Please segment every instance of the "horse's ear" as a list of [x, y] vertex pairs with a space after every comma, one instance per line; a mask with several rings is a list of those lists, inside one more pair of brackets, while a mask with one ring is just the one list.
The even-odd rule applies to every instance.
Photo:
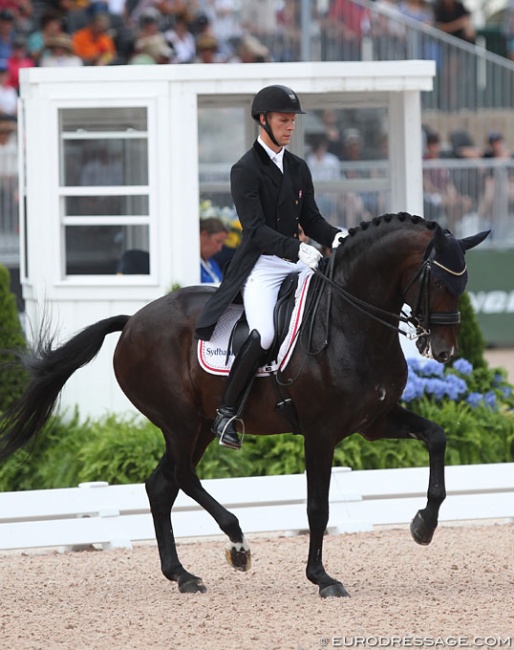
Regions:
[[491, 232], [491, 230], [487, 230], [476, 234], [459, 240], [460, 245], [464, 251], [468, 250], [477, 246], [485, 240]]
[[450, 249], [451, 245], [446, 235], [446, 231], [437, 224], [432, 240], [433, 246], [437, 251], [443, 252], [445, 250]]

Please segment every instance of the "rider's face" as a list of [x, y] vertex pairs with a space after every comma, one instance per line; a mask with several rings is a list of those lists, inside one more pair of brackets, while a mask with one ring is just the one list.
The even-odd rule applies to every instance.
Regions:
[[[273, 112], [268, 114], [268, 121], [274, 136], [280, 147], [283, 147], [288, 145], [295, 127], [296, 113], [279, 113]], [[270, 142], [269, 146], [274, 149], [277, 147]], [[262, 116], [261, 119], [265, 119]]]

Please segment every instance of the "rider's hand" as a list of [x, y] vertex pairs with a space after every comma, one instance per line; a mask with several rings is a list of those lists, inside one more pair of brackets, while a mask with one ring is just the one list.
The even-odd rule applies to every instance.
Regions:
[[321, 253], [313, 246], [301, 242], [299, 250], [299, 259], [307, 266], [313, 270], [317, 268], [318, 264], [322, 257]]
[[335, 250], [340, 244], [344, 238], [348, 236], [348, 230], [344, 228], [337, 233], [331, 246], [332, 250]]

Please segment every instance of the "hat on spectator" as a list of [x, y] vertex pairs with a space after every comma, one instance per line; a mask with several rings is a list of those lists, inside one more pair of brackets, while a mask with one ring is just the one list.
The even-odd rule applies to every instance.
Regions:
[[157, 8], [153, 7], [148, 7], [142, 11], [139, 20], [139, 25], [141, 26], [158, 22], [161, 14]]
[[50, 37], [45, 40], [45, 46], [48, 48], [60, 48], [65, 49], [71, 52], [75, 51], [74, 50], [73, 43], [71, 37], [66, 34], [59, 34], [55, 36]]
[[140, 38], [136, 43], [136, 51], [149, 55], [155, 59], [162, 57], [168, 58], [172, 55], [172, 50], [167, 43], [162, 33], [157, 34]]
[[502, 133], [498, 131], [493, 131], [489, 132], [488, 137], [489, 144], [491, 144], [494, 142], [496, 142], [504, 139], [504, 137]]
[[211, 34], [206, 33], [199, 36], [196, 42], [196, 47], [197, 51], [213, 50], [217, 52], [218, 46], [218, 42], [215, 36]]
[[0, 11], [0, 21], [10, 22], [14, 22], [14, 16], [12, 12], [9, 10], [5, 9]]
[[87, 13], [90, 18], [93, 18], [99, 15], [104, 15], [109, 13], [108, 3], [100, 1], [94, 1], [89, 4], [86, 10]]
[[343, 135], [344, 143], [348, 144], [352, 142], [362, 142], [362, 137], [358, 129], [354, 128], [346, 128]]

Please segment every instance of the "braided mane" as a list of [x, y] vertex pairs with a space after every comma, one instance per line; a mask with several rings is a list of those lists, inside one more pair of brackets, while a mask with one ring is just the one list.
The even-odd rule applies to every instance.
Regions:
[[433, 230], [437, 227], [437, 223], [434, 221], [426, 221], [423, 217], [416, 215], [412, 215], [405, 212], [400, 212], [398, 213], [389, 213], [376, 217], [369, 221], [362, 222], [359, 226], [349, 229], [349, 236], [353, 237], [358, 234], [367, 230], [372, 226], [379, 227], [382, 223], [389, 224], [403, 224], [405, 223], [420, 224], [424, 226], [428, 229]]

